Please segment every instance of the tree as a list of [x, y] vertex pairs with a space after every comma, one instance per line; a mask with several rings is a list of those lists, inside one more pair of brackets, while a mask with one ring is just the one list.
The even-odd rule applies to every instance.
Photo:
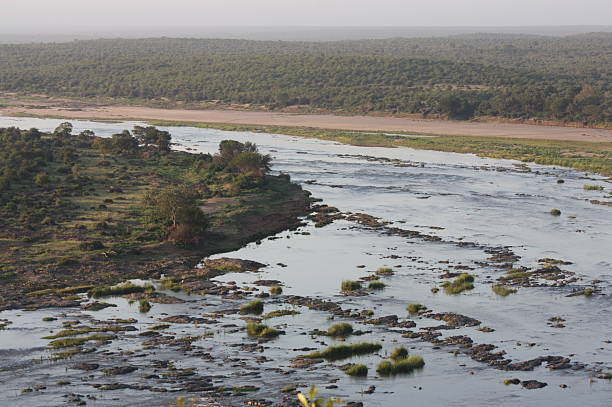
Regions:
[[152, 145], [157, 147], [160, 152], [170, 152], [171, 140], [171, 136], [169, 132], [160, 130], [153, 126], [144, 127], [140, 126], [134, 126], [133, 133], [136, 138], [140, 144], [147, 148]]
[[224, 164], [227, 164], [235, 158], [238, 154], [246, 152], [253, 153], [257, 153], [258, 151], [256, 144], [249, 142], [242, 143], [234, 140], [222, 140], [219, 145], [219, 153], [215, 157], [218, 161]]
[[113, 144], [113, 152], [117, 154], [125, 154], [129, 155], [133, 154], [137, 151], [139, 146], [137, 141], [128, 130], [125, 130], [121, 133], [113, 134], [111, 139]]
[[173, 185], [165, 188], [147, 193], [144, 200], [145, 205], [151, 209], [155, 217], [166, 223], [170, 224], [175, 228], [179, 222], [179, 215], [189, 207], [196, 207], [196, 203], [200, 196], [191, 186], [185, 185]]
[[254, 152], [242, 152], [235, 156], [228, 164], [229, 168], [238, 170], [241, 174], [249, 174], [261, 177], [268, 171], [270, 170], [271, 157], [268, 155], [264, 155]]
[[69, 122], [62, 122], [54, 131], [54, 136], [61, 138], [69, 137], [71, 134], [73, 129], [73, 125]]

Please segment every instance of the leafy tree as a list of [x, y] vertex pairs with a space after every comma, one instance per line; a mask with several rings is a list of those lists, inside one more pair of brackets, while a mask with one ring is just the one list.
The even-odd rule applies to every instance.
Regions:
[[171, 136], [169, 132], [160, 130], [153, 126], [141, 127], [143, 126], [134, 126], [133, 133], [136, 138], [140, 144], [147, 148], [150, 146], [156, 146], [159, 151], [165, 153], [170, 152], [171, 140]]
[[228, 164], [228, 168], [237, 170], [243, 174], [249, 174], [261, 177], [268, 171], [270, 170], [271, 157], [268, 155], [264, 155], [254, 152], [241, 152], [234, 157]]

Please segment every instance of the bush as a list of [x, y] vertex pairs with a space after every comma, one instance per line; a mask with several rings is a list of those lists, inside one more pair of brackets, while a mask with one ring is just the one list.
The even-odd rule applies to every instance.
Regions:
[[465, 273], [459, 276], [451, 282], [446, 281], [443, 285], [445, 293], [450, 294], [457, 294], [467, 290], [470, 290], [474, 288], [473, 283], [475, 277], [469, 274]]
[[386, 284], [380, 281], [371, 281], [368, 286], [369, 289], [374, 290], [383, 290], [386, 286]]
[[323, 358], [329, 361], [333, 361], [345, 359], [355, 356], [378, 352], [383, 347], [379, 344], [363, 342], [355, 344], [331, 346], [321, 351], [313, 352], [303, 356], [304, 358], [315, 359]]
[[245, 314], [253, 314], [258, 315], [262, 313], [264, 309], [264, 305], [263, 301], [259, 300], [254, 300], [246, 304], [243, 304], [240, 308], [240, 313]]
[[349, 323], [344, 322], [340, 323], [337, 323], [328, 328], [327, 334], [330, 336], [335, 337], [345, 337], [351, 335], [353, 332], [353, 328], [351, 324]]
[[343, 280], [341, 284], [341, 290], [344, 291], [354, 291], [359, 290], [362, 286], [361, 287], [361, 282], [357, 281], [349, 280]]
[[386, 276], [390, 276], [396, 273], [393, 270], [393, 269], [386, 267], [381, 267], [383, 268], [379, 268], [376, 272], [377, 275]]
[[366, 365], [362, 364], [355, 364], [345, 370], [345, 373], [350, 376], [359, 377], [363, 377], [367, 376], [368, 372], [368, 369]]
[[395, 348], [392, 352], [390, 356], [391, 359], [395, 361], [402, 359], [404, 359], [408, 357], [408, 351], [405, 347], [401, 346], [402, 347]]
[[279, 333], [275, 328], [271, 328], [264, 324], [253, 322], [251, 322], [246, 325], [246, 330], [248, 335], [252, 337], [271, 338], [278, 337]]
[[270, 287], [270, 293], [275, 295], [279, 295], [282, 294], [283, 290], [281, 286], [277, 285], [275, 285]]
[[497, 284], [492, 286], [492, 291], [497, 294], [504, 297], [517, 292], [517, 290], [515, 289], [511, 289], [505, 286], [500, 284]]
[[149, 301], [148, 300], [143, 298], [139, 300], [139, 312], [143, 313], [147, 313], [151, 309], [151, 305]]
[[422, 368], [425, 364], [423, 358], [419, 355], [414, 355], [409, 357], [399, 359], [393, 362], [389, 361], [383, 361], [378, 365], [377, 372], [380, 376], [389, 376], [399, 374], [406, 374], [410, 373], [416, 369]]
[[408, 312], [412, 314], [416, 314], [427, 309], [427, 307], [422, 304], [416, 303], [411, 303], [406, 308]]
[[555, 208], [550, 211], [550, 214], [554, 216], [559, 216], [561, 215], [561, 211], [560, 210]]

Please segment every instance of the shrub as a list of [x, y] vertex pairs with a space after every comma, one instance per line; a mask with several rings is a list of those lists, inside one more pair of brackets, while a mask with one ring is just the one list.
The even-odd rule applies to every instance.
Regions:
[[148, 300], [143, 298], [139, 300], [139, 312], [143, 313], [147, 313], [151, 309], [151, 305], [149, 301]]
[[451, 282], [446, 281], [443, 285], [445, 293], [450, 294], [457, 294], [467, 290], [470, 290], [474, 288], [473, 284], [474, 278], [472, 275], [465, 273], [459, 276]]
[[550, 210], [550, 214], [554, 216], [559, 216], [561, 215], [561, 211], [560, 210], [555, 208], [555, 209]]
[[427, 307], [422, 304], [418, 303], [411, 303], [406, 308], [408, 312], [412, 314], [416, 314], [427, 309]]
[[313, 352], [303, 356], [304, 358], [315, 359], [323, 358], [329, 361], [333, 361], [345, 359], [355, 356], [357, 356], [377, 352], [383, 347], [379, 344], [364, 342], [355, 344], [331, 346], [321, 351]]
[[278, 337], [279, 333], [275, 328], [271, 328], [264, 324], [253, 322], [251, 322], [246, 325], [246, 330], [248, 335], [252, 337], [271, 338]]
[[145, 292], [146, 291], [154, 291], [154, 288], [151, 286], [141, 286], [128, 282], [113, 286], [101, 286], [95, 287], [89, 290], [87, 294], [89, 298], [93, 298], [97, 299], [106, 296], [118, 296], [128, 294]]
[[336, 337], [345, 337], [351, 335], [353, 332], [353, 328], [351, 324], [350, 323], [342, 322], [343, 323], [338, 323], [334, 324], [328, 328], [327, 333], [329, 336]]
[[415, 355], [399, 359], [393, 362], [389, 361], [384, 361], [380, 362], [377, 369], [377, 373], [381, 376], [389, 376], [399, 374], [406, 374], [410, 373], [416, 369], [422, 368], [425, 364], [425, 363], [421, 355]]
[[355, 291], [360, 289], [361, 287], [361, 282], [357, 281], [349, 280], [343, 280], [341, 284], [341, 290], [344, 291]]
[[350, 376], [359, 377], [363, 377], [367, 376], [368, 372], [368, 369], [366, 365], [362, 364], [355, 364], [345, 370], [345, 373]]
[[386, 267], [381, 267], [383, 268], [379, 268], [376, 272], [377, 275], [386, 276], [390, 276], [394, 274], [395, 273], [393, 270], [393, 269]]
[[277, 285], [275, 285], [270, 287], [270, 293], [275, 295], [279, 295], [282, 294], [283, 290], [281, 286]]
[[404, 359], [408, 357], [408, 351], [405, 347], [401, 346], [402, 347], [395, 348], [391, 353], [390, 358], [395, 361], [402, 359]]
[[516, 289], [512, 289], [500, 284], [497, 284], [492, 286], [492, 291], [497, 294], [501, 296], [507, 296], [513, 293], [516, 293], [517, 291]]
[[245, 314], [253, 314], [258, 315], [262, 313], [264, 309], [264, 305], [263, 301], [259, 300], [254, 300], [246, 304], [243, 304], [240, 308], [240, 313]]
[[380, 281], [371, 281], [368, 286], [369, 289], [374, 290], [383, 290], [386, 286], [386, 284]]

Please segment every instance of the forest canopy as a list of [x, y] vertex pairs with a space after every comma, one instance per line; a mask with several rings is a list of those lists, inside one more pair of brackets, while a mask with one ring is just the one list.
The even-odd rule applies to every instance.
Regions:
[[86, 97], [150, 99], [191, 102], [217, 101], [280, 108], [297, 105], [321, 109], [361, 113], [373, 112], [440, 114], [456, 119], [468, 119], [474, 116], [491, 116], [546, 119], [597, 124], [612, 122], [612, 34], [601, 33], [564, 37], [553, 37], [518, 35], [469, 35], [448, 37], [324, 42], [304, 42], [180, 39], [100, 40], [52, 44], [0, 45], [0, 91]]

